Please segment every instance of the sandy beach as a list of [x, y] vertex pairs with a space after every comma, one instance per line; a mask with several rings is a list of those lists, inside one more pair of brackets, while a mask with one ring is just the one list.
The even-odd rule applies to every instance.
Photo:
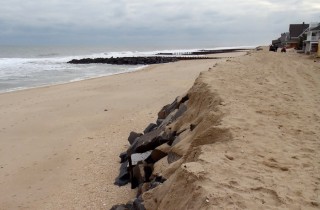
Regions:
[[[157, 112], [161, 107], [189, 89], [200, 72], [208, 69], [221, 60], [200, 60], [198, 61], [187, 61], [158, 65], [153, 65], [141, 71], [60, 85], [32, 89], [1, 94], [0, 95], [0, 209], [99, 209], [104, 208], [109, 209], [113, 204], [125, 202], [136, 194], [126, 186], [120, 188], [112, 184], [118, 173], [119, 165], [118, 155], [126, 149], [128, 145], [127, 138], [130, 131], [142, 131], [147, 124], [155, 120]], [[229, 56], [236, 56], [244, 53], [237, 53]]]
[[141, 132], [151, 122], [156, 120], [158, 111], [165, 105], [172, 102], [176, 97], [189, 91], [188, 111], [172, 125], [173, 129], [179, 130], [193, 123], [197, 124], [196, 129], [184, 133], [180, 142], [172, 147], [171, 151], [183, 158], [159, 170], [168, 179], [164, 184], [145, 193], [143, 197], [147, 209], [315, 209], [320, 207], [319, 187], [320, 179], [320, 132], [320, 64], [307, 56], [290, 52], [283, 54], [264, 51], [243, 52], [229, 55], [233, 59], [182, 61], [167, 64], [153, 65], [141, 71], [73, 83], [0, 94], [0, 209], [110, 209], [114, 204], [125, 203], [137, 194], [130, 186], [118, 187], [113, 184], [119, 169], [119, 154], [128, 148], [127, 138], [131, 130]]

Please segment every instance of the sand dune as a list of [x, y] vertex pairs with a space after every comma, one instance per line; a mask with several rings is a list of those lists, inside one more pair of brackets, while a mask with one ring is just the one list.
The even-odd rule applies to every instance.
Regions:
[[186, 133], [179, 143], [173, 146], [171, 152], [183, 157], [159, 171], [168, 179], [164, 184], [143, 194], [146, 209], [319, 209], [320, 203], [319, 193], [320, 171], [320, 105], [320, 64], [304, 55], [300, 55], [293, 53], [282, 54], [269, 52], [265, 50], [252, 53], [242, 57], [232, 59], [200, 75], [189, 92], [190, 100], [188, 104], [188, 111], [176, 122], [171, 126], [173, 130], [180, 130], [184, 127], [188, 127], [191, 123], [198, 125], [195, 129]]

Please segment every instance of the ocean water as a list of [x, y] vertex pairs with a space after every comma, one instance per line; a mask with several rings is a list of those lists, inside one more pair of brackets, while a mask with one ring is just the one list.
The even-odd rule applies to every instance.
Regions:
[[117, 49], [111, 49], [107, 47], [99, 46], [82, 47], [78, 46], [0, 46], [0, 93], [56, 84], [60, 84], [87, 79], [135, 71], [143, 68], [144, 66], [140, 65], [136, 66], [99, 64], [84, 64], [78, 65], [66, 63], [70, 60], [83, 58], [112, 57], [143, 56], [151, 56], [163, 52], [176, 52], [174, 53], [199, 50], [197, 49], [186, 49], [164, 50], [144, 50], [140, 51]]

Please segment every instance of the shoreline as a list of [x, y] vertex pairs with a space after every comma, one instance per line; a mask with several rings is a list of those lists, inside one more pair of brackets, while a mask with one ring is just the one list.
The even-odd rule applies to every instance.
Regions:
[[33, 89], [42, 88], [55, 87], [53, 86], [66, 85], [72, 83], [85, 81], [88, 80], [100, 79], [101, 78], [113, 76], [123, 74], [132, 73], [134, 72], [144, 70], [142, 69], [147, 68], [151, 65], [145, 65], [147, 66], [137, 67], [136, 70], [124, 72], [111, 74], [108, 75], [96, 76], [88, 78], [78, 79], [74, 79], [70, 81], [65, 82], [48, 84], [39, 86], [31, 87], [23, 87], [15, 89], [11, 89], [3, 92], [0, 92], [0, 96], [1, 94], [12, 93], [18, 91], [25, 91]]
[[[112, 76], [122, 74], [130, 73], [143, 70], [144, 69], [149, 67], [151, 65], [146, 65], [144, 66], [136, 67], [134, 70], [126, 71], [118, 73], [112, 73], [107, 75], [97, 76], [89, 77], [91, 78], [74, 79], [70, 81], [53, 83], [51, 84], [46, 84], [38, 86], [30, 87], [21, 87], [7, 90], [1, 91], [0, 90], [0, 95], [3, 94], [10, 93], [18, 91], [22, 91], [31, 89], [40, 88], [45, 88], [53, 86], [69, 84], [69, 83], [78, 82], [94, 79], [98, 79], [99, 78]], [[224, 59], [231, 58], [224, 55], [231, 55], [231, 57], [233, 57], [243, 53], [249, 50], [242, 50], [244, 51], [240, 51], [228, 53], [223, 53], [209, 54], [206, 56], [211, 57], [218, 59]], [[153, 65], [158, 65], [156, 64], [150, 64]], [[161, 64], [165, 64], [167, 63], [163, 63]]]

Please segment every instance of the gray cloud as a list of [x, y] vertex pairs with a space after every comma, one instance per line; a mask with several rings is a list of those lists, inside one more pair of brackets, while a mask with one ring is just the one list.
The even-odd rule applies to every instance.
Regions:
[[287, 31], [289, 23], [320, 21], [320, 2], [316, 0], [281, 0], [204, 0], [200, 1], [192, 0], [154, 0], [150, 1], [140, 0], [119, 0], [115, 1], [107, 0], [63, 0], [31, 0], [27, 1], [15, 0], [1, 2], [0, 13], [0, 43], [47, 43], [91, 43], [120, 44], [133, 42], [167, 44], [190, 45], [242, 45], [266, 44], [272, 39], [277, 37], [281, 32]]

